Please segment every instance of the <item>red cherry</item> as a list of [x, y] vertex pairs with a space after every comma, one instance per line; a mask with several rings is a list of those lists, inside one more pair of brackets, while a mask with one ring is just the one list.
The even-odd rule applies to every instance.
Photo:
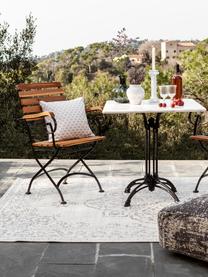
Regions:
[[163, 103], [162, 106], [163, 107], [165, 108], [167, 106], [166, 103]]
[[174, 104], [177, 105], [178, 105], [179, 101], [179, 99], [174, 99]]
[[175, 103], [173, 101], [171, 104], [172, 109], [173, 108], [175, 107]]
[[178, 102], [179, 107], [180, 106], [183, 106], [184, 105], [184, 101], [180, 99]]
[[159, 107], [163, 107], [163, 104], [161, 103], [159, 103]]

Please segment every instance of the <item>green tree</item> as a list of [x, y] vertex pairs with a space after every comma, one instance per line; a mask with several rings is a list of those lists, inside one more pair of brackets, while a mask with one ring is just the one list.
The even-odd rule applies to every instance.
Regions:
[[[157, 67], [159, 74], [157, 76], [157, 82], [158, 86], [161, 85], [165, 85], [170, 83], [171, 77], [173, 74], [174, 73], [170, 70], [164, 70], [161, 65], [160, 67]], [[150, 97], [151, 93], [151, 81], [149, 73], [149, 71], [151, 68], [151, 66], [147, 66], [146, 69], [146, 73], [145, 78], [142, 84], [143, 89], [144, 87], [145, 93], [145, 98], [148, 99]], [[160, 97], [159, 94], [158, 97]]]
[[111, 76], [110, 75], [109, 73], [98, 71], [96, 74], [95, 78], [91, 81], [89, 81], [87, 77], [83, 74], [80, 74], [73, 79], [72, 83], [71, 83], [65, 87], [65, 91], [68, 98], [70, 99], [82, 96], [84, 97], [87, 105], [90, 106], [100, 105], [104, 105], [105, 101], [109, 99], [112, 99], [112, 92], [116, 82], [115, 78]]
[[183, 75], [185, 94], [189, 95], [199, 101], [207, 108], [208, 108], [208, 100], [207, 96], [208, 90], [208, 38], [197, 45], [195, 49], [191, 51], [186, 51], [181, 54], [180, 58], [182, 67], [184, 71]]
[[112, 41], [114, 52], [115, 50], [115, 55], [132, 54], [137, 53], [139, 45], [143, 42], [141, 41], [140, 41], [138, 37], [133, 39], [134, 38], [131, 38], [127, 35], [126, 30], [127, 29], [123, 28], [122, 29], [118, 31], [116, 37], [113, 38]]
[[20, 116], [20, 110], [17, 92], [15, 88], [16, 84], [23, 82], [28, 81], [33, 69], [35, 68], [36, 60], [32, 55], [32, 48], [36, 31], [35, 19], [30, 15], [26, 19], [26, 27], [20, 32], [15, 31], [14, 35], [9, 34], [9, 24], [5, 23], [0, 23], [0, 118], [1, 122], [0, 127], [1, 138], [0, 143], [0, 150], [1, 156], [7, 156], [12, 157], [14, 152], [17, 155], [23, 152], [25, 141], [20, 128], [15, 119]]

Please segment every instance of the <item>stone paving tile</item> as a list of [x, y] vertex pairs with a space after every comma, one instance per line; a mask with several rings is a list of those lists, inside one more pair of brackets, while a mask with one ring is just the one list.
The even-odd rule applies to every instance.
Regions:
[[[30, 178], [41, 168], [37, 165], [36, 161], [32, 160], [31, 162], [31, 160], [28, 162], [28, 164], [26, 160], [22, 167], [18, 172], [17, 177], [20, 178]], [[55, 160], [52, 164], [48, 169], [51, 169], [59, 167], [68, 169], [74, 162], [76, 160]], [[50, 176], [58, 177], [62, 177], [64, 173], [66, 172], [62, 170], [58, 170], [54, 172], [49, 173], [52, 175]], [[77, 165], [72, 171], [73, 172], [78, 172], [80, 171], [82, 166], [81, 165]], [[41, 160], [41, 163], [44, 164], [48, 161], [46, 160]], [[75, 178], [80, 176], [73, 176], [70, 178]]]
[[159, 176], [161, 175], [163, 177], [167, 177], [171, 176], [174, 177], [178, 176], [178, 175], [175, 168], [175, 163], [170, 160], [159, 160], [158, 164], [159, 172]]
[[53, 263], [72, 264], [95, 264], [96, 247], [96, 243], [50, 243], [43, 257], [42, 262], [43, 263]]
[[13, 183], [16, 182], [16, 177], [12, 176], [13, 177], [5, 177], [5, 174], [0, 174], [0, 197], [4, 195], [4, 194]]
[[143, 176], [144, 174], [144, 161], [138, 160], [130, 160], [132, 161], [126, 160], [122, 160], [124, 161], [116, 162], [112, 161], [111, 170], [111, 175], [115, 177], [118, 176], [120, 177], [125, 176]]
[[[111, 165], [105, 165], [107, 164], [101, 165], [92, 165], [86, 161], [87, 164], [97, 177], [104, 177], [111, 176]], [[82, 165], [80, 172], [85, 172], [89, 173], [85, 167], [83, 166]], [[78, 175], [78, 177], [87, 178], [89, 178], [89, 176]]]
[[47, 247], [48, 243], [0, 243], [0, 276], [3, 277], [32, 277], [34, 274], [36, 270], [42, 255]]
[[[95, 176], [102, 177], [107, 176], [111, 176], [111, 172], [112, 162], [111, 160], [86, 160], [87, 165], [89, 166], [92, 171], [97, 175]], [[81, 172], [88, 172], [84, 166], [82, 164]]]
[[188, 177], [196, 176], [200, 176], [204, 169], [205, 169], [204, 164], [203, 162], [199, 161], [188, 161], [190, 162], [182, 161], [176, 161], [175, 164], [175, 171], [177, 174], [177, 176], [184, 176]]
[[102, 166], [109, 165], [120, 162], [120, 160], [93, 160], [89, 159], [88, 161], [88, 159], [86, 160], [89, 165], [92, 166]]
[[[199, 192], [204, 191], [206, 191], [208, 194], [208, 186], [207, 181], [208, 183], [208, 177], [206, 177], [202, 179], [198, 188], [198, 190]], [[193, 188], [195, 188], [198, 180], [198, 177], [196, 182], [193, 182]]]
[[151, 259], [146, 257], [131, 257], [127, 256], [117, 257], [105, 256], [107, 257], [102, 257], [98, 259], [98, 262], [96, 268], [95, 277], [153, 277], [152, 272], [152, 266]]
[[203, 262], [192, 258], [177, 254], [175, 254], [164, 249], [162, 249], [158, 243], [154, 243], [153, 245], [154, 253], [154, 265], [155, 277], [207, 277], [208, 275], [208, 263]]
[[[75, 265], [57, 264], [41, 264], [38, 269], [34, 277], [94, 277], [94, 274], [95, 266], [91, 265]], [[102, 276], [105, 277], [105, 275]]]
[[[99, 177], [99, 173], [102, 175], [106, 173], [109, 169], [109, 175], [117, 176], [121, 176], [138, 175], [143, 175], [144, 171], [144, 161], [138, 160], [101, 160], [87, 160], [87, 162], [98, 175]], [[207, 165], [207, 161], [201, 160], [203, 161], [179, 161], [181, 160], [175, 161], [171, 160], [166, 161], [160, 160], [159, 163], [159, 172], [165, 176], [199, 176]], [[11, 177], [12, 173], [15, 177], [18, 171], [18, 176], [31, 173], [35, 170], [39, 168], [36, 163], [33, 159], [24, 160], [18, 159], [14, 160], [10, 159], [0, 159], [0, 172], [9, 174], [4, 177]], [[55, 160], [53, 164], [54, 166], [67, 167], [71, 165], [75, 160]], [[41, 160], [43, 163], [47, 160]], [[77, 169], [82, 167], [78, 165]]]
[[23, 163], [20, 159], [20, 162], [12, 161], [14, 160], [10, 159], [12, 160], [0, 159], [0, 174], [4, 174], [5, 175], [7, 174], [8, 176], [15, 175], [17, 171], [19, 171], [23, 164]]
[[119, 254], [125, 254], [129, 255], [133, 254], [138, 255], [142, 255], [151, 256], [151, 254], [150, 243], [102, 243], [100, 244], [99, 255]]

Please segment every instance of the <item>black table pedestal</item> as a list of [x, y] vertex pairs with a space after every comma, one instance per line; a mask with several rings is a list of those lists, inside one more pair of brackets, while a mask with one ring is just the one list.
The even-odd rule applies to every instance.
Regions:
[[[157, 113], [155, 118], [151, 117], [147, 120], [146, 114], [143, 113], [144, 126], [146, 131], [145, 140], [145, 177], [134, 180], [126, 187], [125, 192], [130, 193], [126, 201], [124, 206], [126, 207], [130, 206], [131, 200], [134, 195], [138, 192], [146, 188], [147, 188], [151, 191], [155, 191], [155, 188], [159, 188], [167, 192], [173, 197], [176, 202], [180, 201], [175, 193], [176, 189], [172, 182], [167, 179], [158, 176], [158, 133], [159, 127], [160, 113]], [[151, 135], [152, 137], [152, 148], [151, 145]], [[152, 164], [152, 170], [150, 169]], [[131, 191], [132, 187], [134, 189]]]

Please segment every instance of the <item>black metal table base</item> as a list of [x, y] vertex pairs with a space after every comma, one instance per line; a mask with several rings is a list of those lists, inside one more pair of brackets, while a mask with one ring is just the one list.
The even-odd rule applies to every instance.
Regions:
[[[173, 197], [176, 202], [180, 201], [179, 200], [176, 194], [175, 195], [176, 190], [175, 186], [167, 179], [153, 176], [151, 175], [149, 175], [139, 179], [134, 180], [126, 187], [125, 192], [126, 193], [130, 193], [124, 205], [126, 207], [130, 206], [131, 200], [134, 195], [138, 192], [146, 188], [150, 189], [149, 190], [149, 191], [153, 191], [156, 189], [154, 188], [159, 188], [167, 192]], [[132, 187], [133, 189], [131, 192]]]
[[131, 200], [136, 193], [146, 188], [148, 188], [151, 192], [158, 188], [163, 190], [170, 194], [177, 203], [179, 200], [176, 194], [176, 189], [172, 182], [165, 178], [159, 177], [158, 172], [158, 136], [160, 113], [158, 113], [155, 118], [151, 117], [147, 120], [146, 114], [143, 114], [144, 124], [145, 129], [146, 133], [145, 140], [145, 177], [137, 179], [129, 183], [125, 190], [126, 193], [130, 193], [124, 205], [126, 207], [130, 206]]

